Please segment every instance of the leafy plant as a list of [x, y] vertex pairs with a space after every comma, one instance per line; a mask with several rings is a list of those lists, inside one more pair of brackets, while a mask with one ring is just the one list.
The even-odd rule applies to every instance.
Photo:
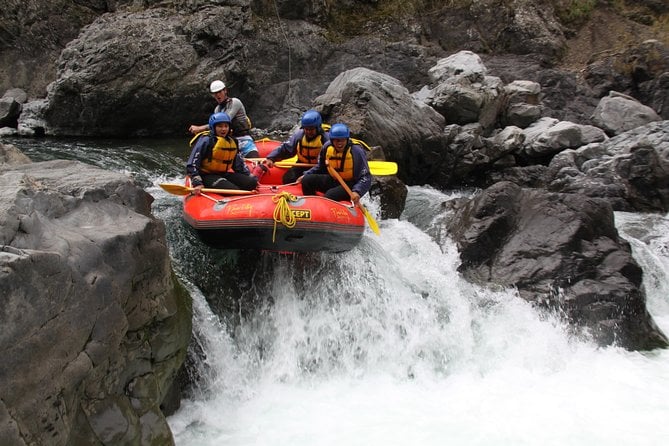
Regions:
[[561, 22], [566, 25], [573, 26], [578, 26], [586, 22], [597, 5], [597, 0], [568, 0], [561, 2], [557, 2], [556, 7], [556, 13]]

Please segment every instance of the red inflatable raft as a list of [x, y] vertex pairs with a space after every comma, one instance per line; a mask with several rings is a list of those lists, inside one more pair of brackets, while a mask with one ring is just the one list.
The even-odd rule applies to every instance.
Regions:
[[[286, 168], [274, 167], [262, 177], [258, 190], [252, 192], [238, 191], [234, 194], [206, 192], [198, 196], [190, 194], [184, 198], [183, 211], [185, 221], [195, 230], [202, 241], [213, 247], [231, 249], [256, 249], [289, 252], [332, 251], [336, 252], [350, 250], [360, 242], [365, 226], [365, 215], [349, 202], [337, 202], [321, 196], [303, 196], [300, 184], [284, 185], [280, 184]], [[269, 140], [255, 141], [263, 158], [281, 142]]]

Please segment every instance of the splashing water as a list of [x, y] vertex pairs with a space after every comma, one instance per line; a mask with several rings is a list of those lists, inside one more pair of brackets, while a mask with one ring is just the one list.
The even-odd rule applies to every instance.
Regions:
[[[466, 283], [457, 275], [458, 254], [447, 238], [436, 244], [426, 232], [438, 233], [438, 223], [395, 221], [383, 221], [380, 239], [370, 234], [350, 253], [315, 257], [309, 268], [297, 267], [293, 259], [275, 258], [273, 280], [264, 303], [237, 324], [226, 325], [210, 312], [203, 297], [195, 295], [198, 338], [205, 341], [209, 366], [218, 372], [201, 394], [184, 402], [180, 411], [169, 419], [178, 445], [444, 445], [532, 445], [663, 444], [669, 436], [669, 426], [663, 421], [669, 413], [669, 353], [662, 351], [640, 354], [613, 348], [600, 349], [585, 340], [572, 338], [560, 321], [536, 311], [512, 291], [491, 292]], [[652, 276], [659, 287], [666, 287], [666, 264], [658, 263], [663, 250], [650, 247], [641, 256], [661, 269]], [[436, 191], [412, 187], [408, 205], [434, 201]], [[650, 291], [650, 303], [659, 311], [666, 311], [667, 293]], [[318, 279], [308, 280], [307, 273]]]
[[[179, 446], [236, 445], [469, 445], [665, 445], [669, 434], [669, 350], [640, 353], [614, 348], [598, 348], [586, 340], [573, 338], [559, 320], [536, 311], [511, 290], [491, 291], [468, 284], [457, 275], [458, 255], [441, 223], [445, 217], [439, 205], [452, 197], [429, 188], [411, 188], [403, 220], [382, 220], [380, 238], [368, 232], [359, 246], [347, 253], [290, 257], [264, 254], [247, 292], [234, 309], [217, 316], [209, 303], [218, 296], [204, 295], [196, 285], [202, 274], [214, 274], [221, 264], [234, 263], [234, 253], [216, 263], [181, 222], [179, 199], [157, 188], [159, 182], [178, 180], [182, 172], [186, 149], [156, 149], [140, 143], [26, 140], [14, 143], [36, 160], [59, 158], [75, 159], [133, 175], [154, 196], [153, 213], [165, 221], [174, 268], [193, 295], [196, 387], [168, 421]], [[642, 267], [649, 310], [664, 332], [669, 334], [669, 217], [616, 213], [616, 224]]]

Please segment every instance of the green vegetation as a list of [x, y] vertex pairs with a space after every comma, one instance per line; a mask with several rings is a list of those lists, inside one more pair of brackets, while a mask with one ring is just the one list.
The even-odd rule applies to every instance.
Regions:
[[[447, 15], [450, 10], [470, 9], [474, 14], [487, 12], [506, 11], [515, 8], [523, 8], [524, 1], [512, 0], [379, 0], [375, 2], [351, 2], [346, 6], [331, 0], [326, 0], [326, 10], [331, 11], [328, 18], [326, 36], [330, 41], [339, 42], [355, 36], [377, 34], [379, 30], [390, 30], [397, 26], [411, 27], [411, 21], [419, 21], [431, 15]], [[607, 11], [621, 17], [650, 27], [660, 40], [667, 42], [669, 37], [669, 14], [650, 7], [654, 2], [627, 0], [548, 0], [548, 4], [552, 6], [560, 23], [569, 28], [578, 29], [587, 23], [597, 10]]]
[[560, 1], [556, 2], [555, 9], [558, 19], [565, 25], [578, 27], [587, 21], [597, 4], [597, 0], [569, 0], [565, 1]]
[[[443, 9], [469, 6], [473, 0], [451, 0], [447, 1], [431, 0], [379, 0], [377, 4], [359, 3], [354, 3], [349, 7], [343, 7], [338, 4], [331, 7], [332, 14], [329, 21], [329, 35], [335, 41], [334, 35], [349, 36], [362, 35], [370, 31], [370, 27], [384, 23], [414, 18], [437, 12]], [[326, 0], [331, 4], [334, 0]]]
[[662, 41], [667, 45], [669, 45], [669, 14], [665, 14], [657, 20], [653, 25], [654, 34], [658, 36], [658, 40]]

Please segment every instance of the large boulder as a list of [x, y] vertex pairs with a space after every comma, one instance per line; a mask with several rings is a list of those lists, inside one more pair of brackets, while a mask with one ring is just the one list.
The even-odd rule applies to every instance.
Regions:
[[0, 98], [0, 128], [5, 127], [16, 127], [16, 124], [21, 112], [22, 103], [17, 100], [14, 96], [6, 94]]
[[80, 162], [62, 160], [34, 163], [21, 161], [0, 165], [0, 293], [3, 310], [0, 314], [0, 350], [4, 353], [0, 368], [0, 443], [10, 445], [38, 445], [173, 444], [173, 438], [160, 406], [185, 358], [191, 330], [190, 298], [172, 274], [163, 223], [150, 214], [151, 197], [124, 175], [103, 170]]
[[596, 127], [587, 125], [582, 125], [567, 121], [560, 121], [550, 118], [542, 118], [524, 130], [525, 136], [525, 142], [524, 147], [521, 153], [523, 157], [536, 160], [549, 160], [556, 154], [564, 150], [577, 148], [590, 143], [603, 141], [608, 138], [604, 131]]
[[669, 212], [669, 120], [651, 123], [634, 129], [600, 143], [589, 144], [574, 150], [565, 150], [552, 159], [546, 177], [547, 186], [551, 191], [575, 193], [606, 199], [615, 210], [645, 212]]
[[526, 128], [541, 117], [542, 109], [540, 102], [541, 85], [536, 82], [524, 80], [515, 80], [504, 87], [505, 106], [500, 117], [501, 124], [505, 126], [514, 126], [522, 128]]
[[426, 103], [443, 115], [448, 123], [460, 124], [479, 123], [485, 131], [491, 130], [497, 123], [498, 114], [502, 107], [504, 87], [500, 78], [486, 75], [487, 71], [479, 56], [469, 51], [461, 51], [455, 54], [440, 60], [428, 73], [434, 86], [426, 98]]
[[[186, 129], [188, 125], [178, 113], [174, 113], [175, 107], [191, 107], [204, 90], [207, 76], [215, 76], [220, 73], [201, 65], [197, 52], [184, 32], [185, 19], [165, 9], [158, 8], [136, 13], [104, 14], [83, 30], [81, 34], [62, 51], [58, 65], [58, 79], [50, 85], [44, 115], [48, 124], [46, 134], [86, 135], [136, 135], [151, 129], [153, 134], [174, 134], [174, 128]], [[238, 20], [238, 25], [227, 30], [230, 41], [234, 41], [246, 17], [234, 14]], [[199, 18], [212, 26], [217, 26], [216, 16]], [[230, 9], [218, 9], [219, 13], [233, 14]], [[234, 51], [234, 46], [227, 46], [226, 51]], [[174, 88], [177, 83], [181, 84], [180, 88]]]
[[661, 117], [651, 108], [641, 103], [637, 100], [629, 96], [611, 90], [607, 96], [602, 98], [593, 113], [593, 123], [611, 135], [618, 135], [632, 129], [642, 126], [651, 122], [660, 121]]
[[632, 256], [629, 244], [619, 236], [614, 224], [613, 211], [608, 203], [581, 195], [552, 193], [536, 189], [525, 189], [509, 182], [500, 182], [483, 191], [458, 209], [448, 224], [449, 230], [458, 246], [462, 262], [459, 269], [466, 278], [477, 283], [516, 288], [521, 296], [539, 306], [564, 314], [577, 330], [587, 332], [602, 345], [617, 344], [630, 349], [650, 349], [669, 345], [666, 338], [655, 325], [645, 306], [645, 295], [642, 288], [642, 271]]
[[315, 99], [316, 108], [323, 114], [325, 120], [332, 123], [339, 122], [347, 123], [354, 135], [375, 146], [381, 146], [385, 155], [399, 165], [398, 175], [403, 181], [415, 184], [422, 181], [425, 175], [425, 163], [433, 162], [422, 156], [424, 141], [432, 135], [441, 133], [444, 123], [444, 118], [432, 108], [413, 98], [405, 87], [396, 78], [365, 68], [356, 68], [342, 73], [333, 80], [324, 94]]
[[22, 88], [29, 98], [44, 97], [47, 85], [55, 79], [55, 65], [60, 52], [68, 42], [77, 36], [81, 27], [93, 21], [95, 17], [122, 3], [128, 3], [133, 0], [80, 0], [76, 1], [64, 0], [3, 0], [0, 10], [0, 57], [0, 91], [5, 88], [18, 87]]
[[27, 164], [32, 162], [28, 156], [27, 156], [13, 145], [8, 145], [0, 144], [0, 166], [5, 165], [12, 165]]
[[448, 123], [461, 125], [478, 122], [487, 132], [496, 126], [498, 114], [502, 108], [504, 87], [499, 77], [488, 76], [476, 72], [468, 74], [457, 74], [442, 80], [434, 87], [425, 102], [443, 115]]

